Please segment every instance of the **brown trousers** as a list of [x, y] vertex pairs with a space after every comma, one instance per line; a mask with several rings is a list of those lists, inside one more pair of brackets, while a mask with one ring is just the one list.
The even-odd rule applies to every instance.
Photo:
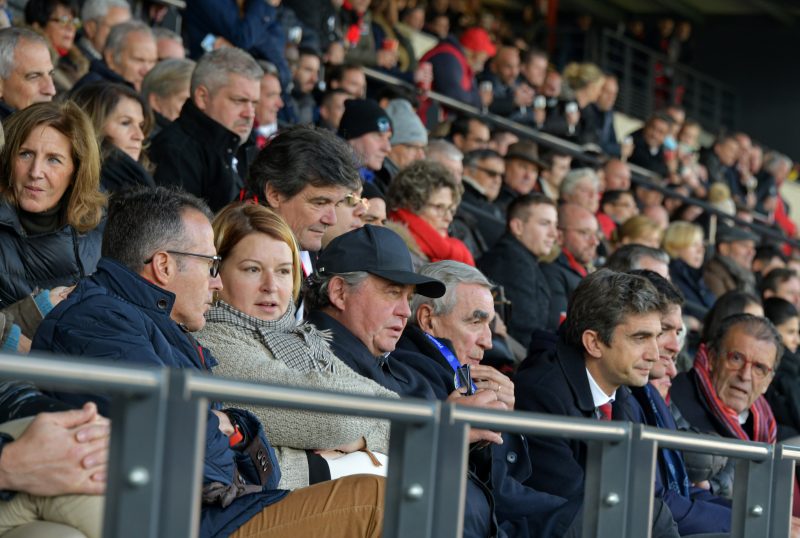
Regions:
[[376, 538], [381, 536], [384, 504], [385, 483], [384, 478], [372, 475], [353, 475], [320, 483], [292, 491], [282, 500], [266, 508], [238, 529], [230, 538], [270, 538], [287, 537], [291, 538], [321, 536], [328, 538]]

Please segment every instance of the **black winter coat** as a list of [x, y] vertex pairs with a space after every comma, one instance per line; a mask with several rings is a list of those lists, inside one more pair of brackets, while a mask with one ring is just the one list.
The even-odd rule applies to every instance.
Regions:
[[66, 225], [53, 232], [35, 235], [30, 235], [22, 228], [16, 209], [3, 200], [0, 204], [0, 307], [6, 307], [32, 293], [36, 288], [49, 289], [58, 286], [69, 285], [84, 277], [93, 273], [99, 260], [104, 221], [95, 229], [83, 234], [79, 233], [70, 226]]
[[566, 313], [569, 299], [571, 294], [583, 278], [578, 272], [571, 268], [567, 259], [563, 252], [552, 263], [542, 265], [542, 271], [546, 277], [551, 292], [550, 309], [550, 315], [548, 318], [552, 324], [555, 319], [555, 325], [551, 325], [548, 329], [557, 329], [561, 314]]
[[503, 286], [506, 296], [512, 302], [512, 311], [510, 320], [506, 320], [509, 334], [527, 348], [530, 343], [532, 332], [537, 329], [545, 330], [556, 327], [558, 323], [558, 317], [552, 315], [550, 307], [551, 291], [537, 259], [518, 239], [507, 233], [499, 242], [478, 261], [478, 267], [493, 282]]
[[[240, 191], [244, 186], [243, 178], [257, 150], [249, 141], [239, 148], [240, 137], [203, 113], [192, 101], [188, 100], [184, 105], [178, 118], [155, 137], [150, 149], [150, 157], [157, 166], [154, 176], [156, 184], [169, 186], [175, 185], [207, 201], [212, 211], [216, 212], [230, 202], [238, 198]], [[238, 159], [238, 170], [233, 167], [234, 156]]]

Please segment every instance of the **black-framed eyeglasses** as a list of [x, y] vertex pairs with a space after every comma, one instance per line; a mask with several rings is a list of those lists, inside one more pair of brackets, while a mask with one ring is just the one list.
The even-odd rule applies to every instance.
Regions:
[[[180, 251], [166, 250], [165, 252], [169, 254], [181, 256], [187, 256], [205, 259], [209, 262], [209, 273], [212, 278], [216, 278], [219, 274], [219, 269], [222, 261], [222, 257], [217, 255], [207, 255]], [[146, 264], [150, 263], [153, 259], [152, 255], [151, 257], [142, 263]]]
[[491, 177], [502, 178], [505, 172], [500, 171], [490, 168], [482, 166], [476, 166], [474, 167], [478, 170], [483, 172]]

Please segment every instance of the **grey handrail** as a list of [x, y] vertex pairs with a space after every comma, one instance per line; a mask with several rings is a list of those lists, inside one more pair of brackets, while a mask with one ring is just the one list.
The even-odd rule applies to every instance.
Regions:
[[640, 439], [656, 441], [660, 447], [691, 451], [704, 452], [736, 458], [744, 458], [754, 461], [765, 461], [771, 454], [769, 446], [762, 443], [732, 439], [724, 439], [718, 436], [666, 430], [653, 427], [643, 427]]

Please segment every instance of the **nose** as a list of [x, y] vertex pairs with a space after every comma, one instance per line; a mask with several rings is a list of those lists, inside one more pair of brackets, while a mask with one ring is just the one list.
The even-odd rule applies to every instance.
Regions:
[[52, 97], [55, 96], [56, 92], [52, 75], [48, 73], [42, 78], [42, 84], [40, 88], [40, 93], [43, 95]]
[[487, 350], [493, 348], [491, 330], [487, 324], [480, 333], [478, 340], [476, 342], [478, 346], [482, 349]]
[[218, 275], [215, 277], [210, 277], [209, 282], [209, 289], [213, 291], [221, 291], [223, 288], [221, 277]]
[[274, 288], [275, 280], [273, 275], [268, 271], [263, 271], [263, 277], [261, 283], [261, 289], [264, 291], [272, 291]]
[[320, 217], [320, 222], [328, 226], [332, 226], [336, 224], [337, 218], [334, 206], [330, 205], [325, 208], [322, 213]]
[[406, 319], [410, 317], [411, 311], [409, 302], [404, 294], [402, 298], [398, 300], [397, 306], [395, 310], [395, 314]]
[[30, 178], [37, 179], [43, 177], [43, 172], [42, 161], [38, 158], [34, 158], [29, 165], [28, 174]]
[[141, 141], [145, 139], [142, 128], [137, 124], [136, 123], [133, 127], [132, 140], [137, 141]]

